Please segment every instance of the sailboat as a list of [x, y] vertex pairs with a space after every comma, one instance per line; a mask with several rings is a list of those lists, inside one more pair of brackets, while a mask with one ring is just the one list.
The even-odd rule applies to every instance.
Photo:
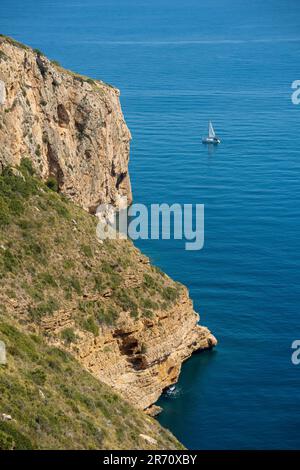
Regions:
[[221, 141], [216, 135], [212, 124], [210, 120], [209, 122], [208, 129], [208, 137], [203, 138], [202, 141], [203, 144], [216, 144], [214, 145], [221, 143]]

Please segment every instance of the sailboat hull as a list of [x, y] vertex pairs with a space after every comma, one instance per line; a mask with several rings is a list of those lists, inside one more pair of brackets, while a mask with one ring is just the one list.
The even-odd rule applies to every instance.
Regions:
[[207, 138], [203, 138], [202, 141], [203, 144], [210, 144], [217, 145], [221, 143], [220, 139], [216, 138], [212, 138], [208, 137]]

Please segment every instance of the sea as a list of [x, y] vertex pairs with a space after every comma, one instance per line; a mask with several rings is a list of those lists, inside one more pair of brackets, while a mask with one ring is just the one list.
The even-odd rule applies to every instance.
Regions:
[[[158, 403], [164, 409], [158, 419], [162, 425], [168, 428], [190, 449], [295, 449], [300, 447], [300, 366], [292, 362], [293, 342], [300, 339], [300, 106], [292, 102], [292, 83], [300, 78], [300, 2], [295, 0], [127, 0], [0, 0], [0, 32], [39, 49], [68, 68], [112, 84], [121, 90], [121, 102], [126, 121], [132, 133], [130, 171], [135, 203], [204, 204], [205, 236], [203, 249], [196, 251], [187, 251], [183, 240], [139, 240], [135, 243], [158, 266], [176, 280], [187, 286], [201, 320], [217, 337], [218, 345], [214, 350], [196, 354], [184, 364], [175, 394], [162, 396]], [[223, 142], [213, 149], [200, 143], [206, 133], [209, 119]]]

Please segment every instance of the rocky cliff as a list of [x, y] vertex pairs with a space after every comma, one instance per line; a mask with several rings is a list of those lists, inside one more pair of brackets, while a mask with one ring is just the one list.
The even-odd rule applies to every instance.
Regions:
[[99, 203], [108, 202], [117, 205], [121, 196], [126, 196], [131, 202], [131, 192], [128, 168], [130, 133], [125, 123], [119, 103], [119, 90], [102, 82], [86, 78], [63, 69], [58, 64], [47, 59], [44, 55], [10, 39], [0, 35], [0, 163], [3, 167], [8, 164], [15, 165], [19, 164], [22, 157], [28, 157], [32, 160], [35, 170], [45, 180], [53, 176], [57, 181], [61, 192], [92, 213]]
[[0, 314], [0, 336], [7, 348], [7, 364], [0, 367], [0, 450], [61, 449], [146, 449], [174, 450], [184, 448], [169, 431], [161, 427], [158, 422], [133, 406], [85, 370], [70, 354], [47, 344], [44, 338], [30, 334], [17, 323]]
[[[181, 295], [173, 305], [163, 311], [159, 310], [150, 318], [142, 317], [134, 320], [128, 312], [121, 312], [114, 327], [101, 327], [101, 333], [96, 337], [89, 333], [77, 331], [78, 340], [71, 348], [77, 359], [94, 375], [117, 391], [131, 403], [140, 409], [148, 409], [159, 397], [164, 389], [177, 382], [182, 364], [194, 351], [208, 349], [216, 345], [216, 340], [207, 328], [197, 325], [199, 318], [194, 311], [186, 290], [182, 289]], [[59, 345], [59, 334], [67, 327], [75, 327], [75, 320], [71, 311], [44, 318], [41, 324], [43, 332], [52, 336], [54, 344]]]
[[[96, 377], [117, 391], [132, 404], [141, 409], [148, 409], [158, 398], [164, 389], [177, 381], [182, 364], [194, 351], [213, 347], [217, 341], [208, 329], [199, 325], [199, 316], [194, 310], [185, 287], [175, 282], [159, 270], [127, 240], [108, 240], [100, 244], [96, 236], [96, 218], [90, 214], [100, 202], [111, 202], [117, 204], [123, 194], [131, 198], [127, 165], [130, 135], [123, 119], [116, 90], [100, 82], [92, 81], [63, 70], [40, 54], [3, 37], [0, 46], [0, 143], [0, 159], [3, 169], [0, 181], [0, 310], [29, 331], [43, 336], [50, 345], [65, 349], [76, 357], [80, 363]], [[58, 181], [59, 193], [53, 190], [56, 186], [43, 184], [52, 176]]]

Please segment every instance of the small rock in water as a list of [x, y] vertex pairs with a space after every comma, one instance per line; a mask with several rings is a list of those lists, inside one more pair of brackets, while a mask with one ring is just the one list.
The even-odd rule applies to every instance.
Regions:
[[5, 343], [2, 341], [0, 341], [0, 365], [5, 365], [7, 364], [6, 351]]
[[147, 415], [154, 417], [158, 415], [162, 412], [162, 408], [159, 406], [154, 404], [145, 410], [145, 411]]

